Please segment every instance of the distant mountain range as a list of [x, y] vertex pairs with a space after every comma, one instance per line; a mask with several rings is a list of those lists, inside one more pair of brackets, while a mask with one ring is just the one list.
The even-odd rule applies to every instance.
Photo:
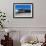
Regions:
[[23, 13], [31, 13], [31, 10], [29, 9], [18, 9], [18, 12], [17, 10], [16, 14]]

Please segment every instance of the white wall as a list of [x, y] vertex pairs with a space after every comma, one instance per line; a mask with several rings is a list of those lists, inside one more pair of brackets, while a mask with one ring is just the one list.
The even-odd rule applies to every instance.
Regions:
[[[10, 21], [4, 24], [6, 25], [4, 26], [9, 27], [46, 27], [46, 7], [45, 3], [46, 5], [46, 0], [0, 0], [0, 10], [6, 12], [7, 19]], [[34, 13], [33, 14], [34, 18], [13, 18], [13, 3], [18, 3], [18, 2], [22, 3], [26, 2], [24, 3], [33, 3], [33, 11]]]
[[[27, 30], [25, 31], [26, 28], [19, 29], [19, 28], [18, 29], [23, 31], [19, 31], [15, 30], [15, 29], [10, 32], [9, 31], [9, 35], [13, 40], [13, 46], [20, 46], [20, 44], [21, 46], [20, 41], [23, 36], [30, 36], [31, 37], [32, 36], [38, 38], [38, 40], [42, 41], [44, 41], [44, 38], [46, 31], [37, 31], [39, 30], [35, 31]], [[5, 39], [4, 36], [5, 35], [7, 35], [7, 33], [3, 31], [3, 33], [1, 30], [0, 35], [0, 42], [1, 44], [1, 39], [5, 40], [3, 39]], [[43, 40], [41, 40], [41, 39], [42, 39]]]
[[[46, 31], [46, 7], [45, 3], [46, 5], [46, 0], [0, 0], [0, 10], [4, 12], [6, 12], [6, 14], [8, 22], [5, 22], [5, 27], [8, 27], [8, 30], [10, 28], [13, 32], [13, 30], [16, 31], [20, 31], [20, 37], [25, 34], [29, 33], [30, 35], [31, 31], [45, 31]], [[17, 2], [24, 3], [33, 3], [33, 14], [34, 18], [13, 18], [13, 3], [19, 3]], [[43, 32], [45, 33], [46, 33], [46, 32]], [[15, 35], [17, 36], [17, 34]], [[11, 28], [12, 27], [14, 28]], [[1, 30], [1, 29], [0, 28], [0, 30]], [[36, 32], [36, 33], [37, 33], [38, 32]], [[18, 38], [19, 37], [17, 37], [17, 38]], [[18, 46], [18, 45], [17, 44], [17, 46]]]

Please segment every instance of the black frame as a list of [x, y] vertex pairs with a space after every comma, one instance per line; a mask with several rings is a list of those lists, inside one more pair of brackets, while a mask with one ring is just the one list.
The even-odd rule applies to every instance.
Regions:
[[[33, 3], [13, 3], [13, 18], [33, 18]], [[32, 4], [32, 17], [14, 17], [14, 5], [17, 4]]]

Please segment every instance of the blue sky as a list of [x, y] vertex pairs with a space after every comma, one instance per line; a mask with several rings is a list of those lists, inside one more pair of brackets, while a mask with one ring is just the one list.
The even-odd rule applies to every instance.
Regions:
[[15, 5], [16, 10], [21, 9], [32, 9], [32, 5], [28, 4], [30, 5], [25, 4], [27, 5], [23, 4], [23, 5], [16, 4], [16, 7]]

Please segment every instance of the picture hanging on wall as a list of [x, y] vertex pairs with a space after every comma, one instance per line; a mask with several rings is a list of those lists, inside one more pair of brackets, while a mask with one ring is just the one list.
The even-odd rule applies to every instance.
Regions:
[[13, 3], [13, 18], [17, 17], [15, 18], [19, 17], [23, 18], [21, 17], [25, 18], [24, 17], [26, 18], [29, 17], [33, 17], [33, 3]]

